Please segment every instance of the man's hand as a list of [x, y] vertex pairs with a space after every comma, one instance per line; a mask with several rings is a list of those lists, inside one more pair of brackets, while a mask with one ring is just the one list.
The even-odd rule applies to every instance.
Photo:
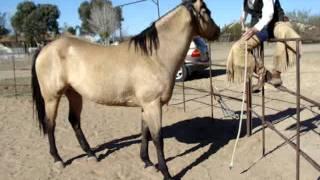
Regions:
[[250, 38], [258, 32], [259, 32], [254, 26], [253, 28], [249, 28], [242, 36], [242, 38], [244, 38], [246, 40], [250, 39]]

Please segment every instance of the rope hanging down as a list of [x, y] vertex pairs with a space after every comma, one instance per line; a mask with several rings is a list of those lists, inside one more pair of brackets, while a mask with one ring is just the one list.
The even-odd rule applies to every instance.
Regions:
[[243, 93], [242, 99], [241, 112], [239, 124], [239, 127], [237, 136], [233, 151], [229, 168], [232, 169], [233, 167], [234, 158], [238, 142], [240, 137], [242, 125], [243, 116], [244, 112], [245, 95], [246, 89], [247, 73], [247, 69], [248, 53], [248, 43], [246, 40], [245, 45], [245, 71], [244, 76]]

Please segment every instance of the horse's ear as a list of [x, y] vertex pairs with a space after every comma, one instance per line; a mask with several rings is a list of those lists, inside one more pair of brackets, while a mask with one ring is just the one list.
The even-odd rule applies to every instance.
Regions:
[[182, 3], [194, 3], [198, 0], [182, 0]]
[[201, 8], [203, 4], [203, 0], [194, 0], [192, 2], [194, 3], [194, 7], [198, 13], [199, 11], [200, 13]]

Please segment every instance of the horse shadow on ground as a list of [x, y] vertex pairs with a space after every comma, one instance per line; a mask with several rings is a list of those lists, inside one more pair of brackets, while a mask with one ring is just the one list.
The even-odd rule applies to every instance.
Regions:
[[[296, 108], [287, 108], [287, 109], [274, 114], [264, 116], [267, 121], [274, 123], [272, 124], [277, 124], [283, 121], [293, 117], [297, 112]], [[307, 119], [301, 119], [300, 128], [300, 133], [311, 131], [313, 131], [319, 135], [320, 135], [319, 133], [315, 131], [320, 125], [320, 114], [315, 114], [315, 116], [311, 118]], [[253, 118], [253, 128], [259, 127], [260, 126], [261, 128], [261, 120], [257, 118]], [[285, 129], [286, 130], [295, 130], [296, 128], [296, 122]], [[300, 111], [301, 112], [305, 110], [307, 108], [301, 108]], [[257, 133], [259, 131], [258, 129]]]
[[[207, 69], [200, 71], [196, 71], [193, 73], [192, 74], [187, 80], [187, 81], [201, 79], [206, 78], [210, 78], [210, 70], [208, 69]], [[226, 74], [226, 70], [224, 69], [213, 69], [215, 70], [211, 70], [212, 76], [213, 77], [221, 76], [222, 75]]]
[[[286, 110], [280, 111], [274, 114], [267, 115], [265, 116], [265, 120], [274, 123], [272, 124], [277, 124], [289, 118], [293, 117], [296, 113], [296, 108], [287, 108]], [[255, 128], [261, 126], [262, 122], [259, 118], [253, 118], [252, 123], [253, 128]], [[300, 112], [304, 110], [302, 109], [301, 109]]]
[[[296, 108], [289, 108], [287, 109], [271, 115], [266, 115], [265, 119], [275, 125], [276, 124], [281, 122], [289, 118], [295, 118], [293, 117], [297, 112]], [[304, 120], [300, 119], [302, 120], [300, 124], [300, 133], [312, 131], [316, 134], [320, 135], [315, 129], [319, 128], [320, 122], [320, 114], [314, 113], [315, 116], [309, 119]], [[287, 144], [287, 142], [283, 142], [277, 146], [273, 149], [267, 152], [266, 152], [265, 156], [262, 157], [251, 165], [246, 169], [241, 172], [241, 174], [248, 172], [251, 168], [255, 166], [257, 163], [265, 157], [271, 154], [283, 146]], [[262, 130], [261, 124], [261, 120], [257, 118], [253, 118], [253, 128], [260, 126], [260, 130], [259, 128], [255, 133], [257, 133]], [[287, 131], [291, 131], [296, 130], [296, 123], [294, 123], [286, 128], [285, 130]], [[306, 109], [307, 108], [302, 108], [301, 107], [300, 112]], [[292, 138], [295, 137], [294, 135]]]
[[[200, 117], [192, 119], [183, 121], [164, 128], [163, 130], [164, 138], [175, 138], [178, 142], [189, 144], [194, 144], [191, 148], [187, 149], [183, 152], [172, 157], [168, 157], [166, 161], [170, 161], [178, 157], [181, 157], [196, 151], [209, 145], [209, 149], [198, 157], [196, 157], [194, 161], [185, 167], [178, 173], [175, 176], [176, 179], [180, 179], [190, 170], [208, 159], [211, 155], [215, 154], [218, 150], [225, 146], [231, 140], [236, 138], [236, 134], [238, 126], [238, 120], [223, 120], [213, 119], [210, 117], [198, 118]], [[244, 136], [244, 133], [241, 135]]]
[[[164, 139], [175, 138], [178, 142], [195, 145], [181, 153], [171, 157], [167, 157], [166, 161], [170, 161], [196, 151], [204, 147], [209, 146], [208, 150], [197, 158], [196, 157], [195, 161], [188, 165], [183, 169], [175, 176], [177, 179], [181, 179], [189, 170], [198, 165], [207, 159], [225, 145], [232, 139], [236, 138], [236, 133], [238, 126], [238, 120], [225, 120], [213, 119], [210, 117], [198, 117], [196, 118], [184, 120], [168, 126], [162, 128], [162, 131]], [[135, 144], [140, 144], [141, 142], [140, 137], [141, 133], [132, 135], [113, 140], [109, 142], [100, 145], [94, 148], [94, 153], [103, 153], [99, 155], [98, 160], [101, 161], [109, 155], [117, 151]], [[81, 154], [66, 161], [65, 165], [70, 165], [76, 159], [82, 158], [86, 156], [86, 154]], [[154, 143], [150, 143], [151, 146]], [[137, 152], [137, 157], [139, 154]]]
[[[204, 147], [209, 146], [208, 150], [196, 158], [193, 162], [189, 164], [174, 176], [176, 179], [180, 179], [190, 170], [208, 159], [212, 155], [214, 154], [231, 140], [235, 139], [238, 128], [239, 120], [229, 119], [213, 119], [210, 117], [197, 117], [190, 119], [184, 120], [162, 128], [162, 131], [164, 139], [173, 138], [179, 142], [192, 145], [192, 147], [177, 155], [171, 157], [167, 157], [166, 161], [174, 160], [175, 158], [184, 156], [197, 151]], [[100, 153], [106, 150], [107, 151], [99, 155], [98, 160], [102, 160], [112, 153], [135, 144], [140, 144], [140, 133], [109, 141], [94, 148], [94, 153]], [[276, 124], [296, 114], [296, 108], [289, 108], [285, 110], [271, 115], [267, 115], [266, 119]], [[68, 160], [65, 165], [69, 165], [76, 159], [81, 158], [86, 156], [86, 154], [82, 154]], [[253, 121], [253, 127], [257, 127], [261, 125], [261, 121], [255, 118]], [[245, 127], [243, 125], [241, 137], [245, 136]], [[310, 121], [316, 120], [319, 121], [319, 116], [318, 116], [309, 120]]]
[[[312, 131], [319, 135], [320, 137], [320, 133], [315, 130], [315, 129], [319, 128], [320, 124], [320, 114], [316, 115], [316, 116], [303, 121], [303, 122], [300, 123], [300, 133], [311, 131]], [[286, 128], [286, 130], [295, 130], [296, 128], [296, 123]]]

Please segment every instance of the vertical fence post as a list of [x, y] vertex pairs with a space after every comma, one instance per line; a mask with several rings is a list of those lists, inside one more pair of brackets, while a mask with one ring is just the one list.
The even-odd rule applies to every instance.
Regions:
[[213, 98], [214, 93], [213, 89], [212, 74], [212, 63], [211, 48], [211, 44], [212, 43], [208, 42], [208, 46], [209, 52], [208, 50], [209, 58], [208, 56], [209, 60], [209, 72], [210, 78], [209, 76], [210, 80], [209, 78], [210, 82], [210, 91], [211, 103], [210, 101], [211, 107], [211, 118], [214, 119]]
[[246, 113], [247, 117], [246, 121], [247, 135], [248, 137], [252, 135], [252, 89], [251, 91], [252, 85], [252, 80], [251, 78], [247, 78], [249, 79], [244, 81], [248, 81], [246, 83]]
[[[266, 122], [265, 115], [265, 80], [267, 79], [263, 78], [262, 87], [262, 92], [261, 90], [262, 96], [261, 95], [262, 99], [262, 155], [264, 158], [265, 154], [266, 145], [265, 138], [265, 131], [266, 125], [265, 120]], [[262, 42], [261, 47], [260, 54], [261, 62], [264, 68], [265, 65], [264, 60], [264, 45]]]
[[297, 134], [296, 145], [297, 143], [296, 152], [296, 179], [299, 180], [300, 178], [300, 41], [298, 40], [296, 40], [296, 89], [297, 93], [296, 98], [297, 109], [296, 110], [297, 118], [296, 126]]
[[183, 99], [183, 107], [185, 113], [186, 111], [186, 106], [185, 93], [185, 84], [183, 79], [182, 83], [182, 87]]
[[14, 54], [11, 54], [11, 58], [13, 66], [13, 70], [14, 82], [15, 96], [17, 100], [17, 89], [16, 76], [15, 61], [15, 59]]

